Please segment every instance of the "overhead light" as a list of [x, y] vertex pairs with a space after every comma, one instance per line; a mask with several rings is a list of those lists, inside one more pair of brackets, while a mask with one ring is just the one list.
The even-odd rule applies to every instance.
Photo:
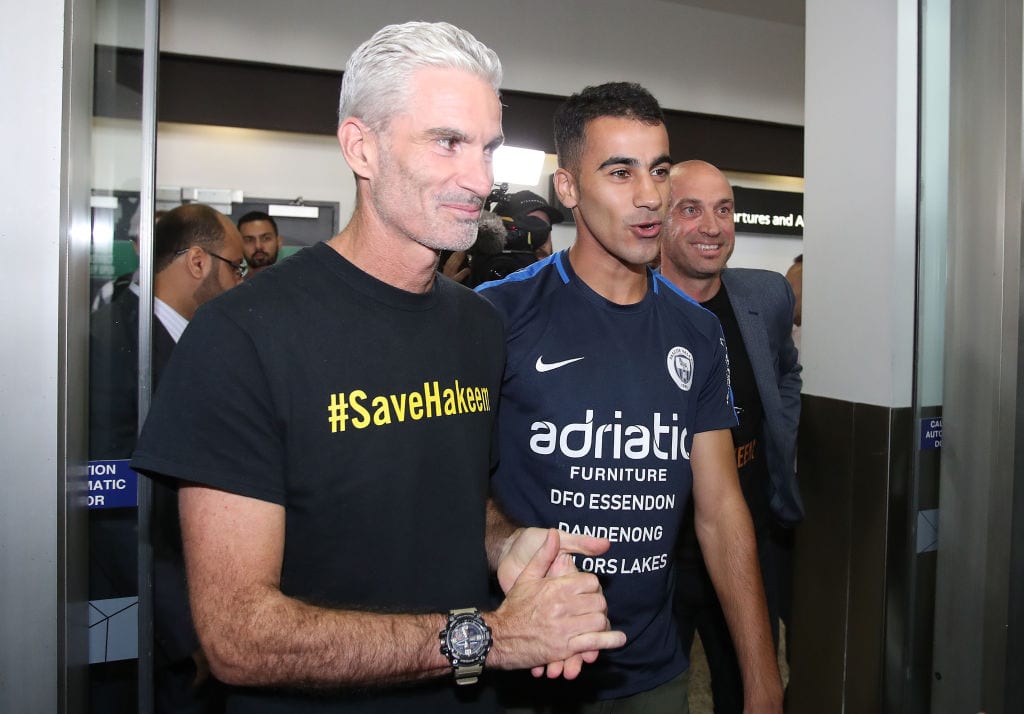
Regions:
[[229, 205], [233, 202], [242, 202], [244, 199], [242, 190], [189, 187], [183, 187], [181, 190], [181, 200], [208, 204]]
[[311, 206], [287, 204], [270, 204], [268, 207], [268, 214], [277, 217], [308, 218], [315, 219], [319, 218], [319, 208], [316, 206]]
[[116, 196], [96, 195], [90, 196], [90, 206], [93, 208], [116, 209], [118, 208], [118, 200]]
[[494, 178], [495, 183], [505, 183], [532, 186], [539, 184], [545, 157], [544, 151], [526, 149], [503, 145], [495, 151], [493, 160]]

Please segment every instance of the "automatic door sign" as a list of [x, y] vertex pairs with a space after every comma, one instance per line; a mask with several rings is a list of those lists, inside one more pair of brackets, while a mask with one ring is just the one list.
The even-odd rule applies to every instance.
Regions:
[[88, 481], [89, 485], [88, 508], [93, 509], [128, 507], [137, 507], [137, 491], [138, 475], [128, 466], [129, 460], [97, 460], [88, 462]]
[[943, 424], [943, 419], [939, 417], [920, 419], [920, 447], [921, 451], [938, 449], [942, 447]]

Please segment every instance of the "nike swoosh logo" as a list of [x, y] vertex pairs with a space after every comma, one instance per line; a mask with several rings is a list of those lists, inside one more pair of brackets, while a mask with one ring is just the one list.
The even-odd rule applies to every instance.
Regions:
[[543, 356], [539, 356], [535, 365], [536, 371], [541, 373], [551, 371], [570, 364], [584, 359], [584, 357], [579, 357], [551, 363], [545, 363], [543, 360]]

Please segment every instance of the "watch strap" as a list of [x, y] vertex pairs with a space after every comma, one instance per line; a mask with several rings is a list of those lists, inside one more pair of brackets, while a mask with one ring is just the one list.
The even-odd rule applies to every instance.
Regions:
[[474, 684], [478, 681], [479, 677], [482, 673], [484, 668], [482, 664], [470, 666], [461, 666], [454, 668], [454, 677], [457, 685], [467, 685]]
[[[452, 664], [454, 678], [457, 685], [469, 685], [477, 682], [484, 669], [484, 663], [480, 662], [472, 665], [462, 664], [456, 665], [452, 659], [452, 654], [447, 654]], [[489, 629], [480, 615], [479, 609], [475, 607], [470, 607], [450, 610], [445, 629], [441, 632], [442, 639], [459, 616], [470, 616], [475, 617], [489, 634]]]

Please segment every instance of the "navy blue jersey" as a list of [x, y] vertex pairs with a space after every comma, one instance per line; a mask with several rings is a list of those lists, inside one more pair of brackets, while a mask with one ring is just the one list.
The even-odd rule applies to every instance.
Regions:
[[678, 675], [688, 665], [672, 619], [669, 570], [684, 507], [690, 495], [692, 480], [689, 455], [695, 433], [732, 427], [737, 424], [729, 385], [727, 352], [718, 319], [658, 275], [649, 272], [649, 288], [642, 302], [620, 306], [598, 295], [576, 276], [564, 251], [477, 290], [496, 306], [506, 325], [507, 357], [499, 410], [500, 462], [492, 482], [492, 493], [510, 518], [523, 524], [604, 537], [613, 544], [603, 557], [576, 557], [577, 566], [601, 577], [613, 628], [625, 631], [629, 642], [619, 650], [604, 653], [573, 685], [597, 699], [615, 698], [650, 689]]

